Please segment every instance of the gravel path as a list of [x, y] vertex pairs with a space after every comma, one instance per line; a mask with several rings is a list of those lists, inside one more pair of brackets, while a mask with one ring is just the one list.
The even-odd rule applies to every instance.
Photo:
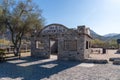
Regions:
[[12, 58], [8, 61], [1, 63], [0, 64], [0, 80], [120, 80], [120, 66], [118, 65], [114, 65], [110, 63], [108, 64], [92, 64], [75, 62], [65, 61], [57, 61], [55, 58], [47, 59], [42, 60], [29, 57], [25, 57], [20, 59], [14, 58]]

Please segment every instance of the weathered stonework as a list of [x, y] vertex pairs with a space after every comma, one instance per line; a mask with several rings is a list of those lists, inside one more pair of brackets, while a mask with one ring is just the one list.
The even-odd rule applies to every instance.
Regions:
[[90, 40], [92, 39], [90, 35], [89, 28], [87, 28], [84, 26], [78, 26], [78, 28], [76, 29], [69, 29], [66, 27], [60, 24], [51, 24], [45, 27], [38, 33], [34, 34], [34, 35], [31, 40], [31, 56], [45, 58], [50, 58], [50, 55], [52, 51], [51, 50], [51, 45], [50, 40], [54, 40], [56, 42], [58, 50], [57, 48], [58, 53], [57, 51], [58, 60], [75, 60], [80, 61], [84, 60], [84, 59], [89, 57], [90, 50], [89, 45], [90, 47]]

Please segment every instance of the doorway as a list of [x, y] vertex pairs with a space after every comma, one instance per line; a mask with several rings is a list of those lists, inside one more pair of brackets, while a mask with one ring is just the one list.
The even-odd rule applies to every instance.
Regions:
[[50, 39], [50, 54], [51, 52], [50, 58], [56, 58], [57, 60], [58, 52], [58, 40], [52, 39]]

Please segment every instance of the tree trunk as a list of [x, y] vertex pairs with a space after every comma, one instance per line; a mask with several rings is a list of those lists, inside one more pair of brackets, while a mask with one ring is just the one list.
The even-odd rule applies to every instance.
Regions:
[[19, 59], [21, 55], [20, 54], [20, 49], [21, 43], [21, 39], [19, 39], [19, 41], [15, 44], [13, 45], [15, 46], [14, 49], [14, 54], [15, 56], [19, 56]]
[[20, 52], [20, 47], [15, 47], [14, 50], [14, 56], [18, 56], [20, 58], [21, 57]]

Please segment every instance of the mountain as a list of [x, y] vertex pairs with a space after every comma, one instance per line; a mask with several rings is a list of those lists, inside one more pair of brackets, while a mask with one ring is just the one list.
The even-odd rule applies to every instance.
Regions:
[[118, 35], [118, 33], [111, 33], [104, 35], [104, 37], [112, 37]]
[[98, 34], [92, 30], [90, 30], [91, 36], [94, 38], [92, 39], [97, 39], [105, 41], [110, 40], [116, 39], [114, 40], [120, 39], [120, 34], [114, 33], [107, 34], [103, 36], [102, 36]]
[[104, 37], [108, 40], [110, 40], [115, 39], [117, 39], [115, 40], [120, 39], [120, 34], [117, 34], [113, 36]]
[[104, 36], [102, 36], [98, 34], [92, 30], [90, 30], [90, 33], [93, 38], [93, 39], [97, 39], [104, 40]]

